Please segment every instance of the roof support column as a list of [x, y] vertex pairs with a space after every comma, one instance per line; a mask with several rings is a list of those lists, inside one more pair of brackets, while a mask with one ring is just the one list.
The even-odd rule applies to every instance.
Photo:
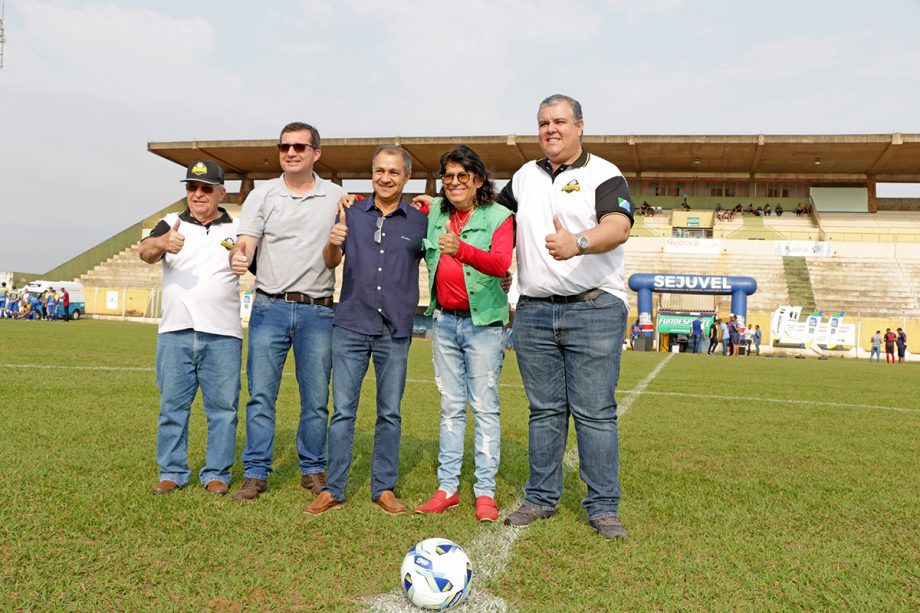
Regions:
[[240, 188], [240, 204], [242, 205], [246, 198], [249, 194], [254, 188], [254, 181], [250, 178], [248, 174], [244, 174], [241, 179]]
[[330, 178], [331, 182], [341, 187], [342, 185], [342, 180], [335, 171], [333, 171]]
[[425, 193], [429, 195], [436, 195], [436, 179], [433, 173], [428, 173], [426, 176], [426, 180]]
[[867, 179], [868, 197], [868, 213], [878, 213], [878, 203], [876, 191], [876, 180], [875, 175], [868, 175]]

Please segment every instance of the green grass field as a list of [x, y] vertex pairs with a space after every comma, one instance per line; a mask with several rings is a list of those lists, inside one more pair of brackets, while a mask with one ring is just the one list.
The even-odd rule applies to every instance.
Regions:
[[[197, 485], [166, 497], [148, 494], [158, 475], [154, 458], [158, 400], [154, 376], [155, 326], [101, 321], [52, 323], [0, 321], [0, 464], [4, 479], [0, 501], [0, 581], [4, 610], [240, 610], [361, 609], [375, 596], [396, 589], [402, 555], [423, 537], [443, 536], [473, 549], [474, 589], [501, 598], [513, 610], [797, 609], [920, 610], [920, 407], [917, 364], [890, 366], [858, 362], [628, 353], [623, 358], [619, 400], [630, 408], [620, 419], [623, 499], [621, 514], [631, 539], [608, 544], [590, 529], [579, 503], [586, 492], [575, 471], [568, 470], [559, 516], [522, 530], [509, 558], [477, 581], [477, 545], [512, 529], [474, 522], [471, 454], [465, 459], [461, 507], [442, 516], [387, 516], [369, 502], [369, 460], [373, 423], [373, 379], [365, 382], [347, 503], [341, 511], [314, 518], [301, 512], [311, 497], [301, 490], [294, 446], [297, 398], [294, 376], [286, 376], [279, 396], [275, 467], [270, 492], [251, 505], [209, 496]], [[423, 503], [435, 488], [438, 421], [429, 342], [414, 341], [404, 403], [399, 496], [408, 505]], [[503, 446], [497, 500], [505, 512], [519, 499], [527, 473], [527, 407], [513, 355], [508, 354], [502, 379]], [[190, 439], [190, 463], [196, 472], [204, 460], [204, 421], [199, 400], [195, 402]], [[243, 385], [237, 459], [244, 444]], [[238, 459], [232, 491], [239, 486], [242, 470]]]

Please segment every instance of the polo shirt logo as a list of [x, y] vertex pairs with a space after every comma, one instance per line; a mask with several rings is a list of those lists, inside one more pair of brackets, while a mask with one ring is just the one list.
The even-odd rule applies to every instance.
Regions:
[[565, 193], [569, 193], [576, 192], [580, 191], [580, 185], [577, 179], [573, 179], [567, 183], [561, 190]]

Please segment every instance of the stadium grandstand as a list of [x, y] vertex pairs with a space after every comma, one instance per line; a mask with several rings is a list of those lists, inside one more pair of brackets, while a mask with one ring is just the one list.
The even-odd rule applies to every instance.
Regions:
[[[627, 273], [663, 273], [754, 277], [758, 288], [748, 301], [747, 322], [768, 329], [772, 313], [782, 305], [801, 307], [801, 312], [843, 313], [849, 322], [858, 322], [856, 343], [868, 352], [868, 338], [877, 329], [904, 327], [909, 336], [920, 332], [920, 198], [881, 198], [875, 193], [878, 183], [920, 183], [920, 134], [810, 135], [584, 136], [585, 149], [617, 164], [629, 181], [637, 211], [632, 235], [626, 246]], [[174, 202], [40, 277], [47, 279], [75, 279], [85, 284], [88, 315], [156, 318], [159, 312], [160, 267], [144, 265], [137, 256], [138, 243], [165, 213], [185, 208], [185, 199]], [[438, 157], [460, 141], [478, 150], [498, 181], [509, 179], [524, 162], [542, 157], [537, 136], [509, 136], [324, 139], [317, 173], [350, 189], [349, 182], [370, 180], [370, 155], [379, 144], [396, 143], [407, 149], [413, 158], [413, 180], [423, 179], [425, 193], [438, 191]], [[218, 160], [237, 189], [224, 203], [232, 215], [239, 215], [241, 204], [256, 182], [278, 176], [281, 172], [274, 140], [149, 142], [148, 151], [182, 166], [202, 157]], [[656, 294], [656, 309], [729, 315], [728, 296]], [[427, 270], [421, 273], [422, 303], [427, 303]], [[244, 290], [252, 287], [252, 277], [243, 278]], [[636, 317], [635, 295], [631, 296], [632, 320]], [[111, 300], [112, 292], [119, 292], [117, 304]]]

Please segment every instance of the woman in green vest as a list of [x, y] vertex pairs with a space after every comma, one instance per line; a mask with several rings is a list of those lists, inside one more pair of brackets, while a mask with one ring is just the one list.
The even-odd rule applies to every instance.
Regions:
[[478, 521], [497, 521], [499, 513], [495, 500], [495, 479], [500, 459], [499, 379], [504, 357], [504, 327], [509, 321], [508, 297], [499, 283], [511, 264], [513, 245], [513, 223], [511, 211], [494, 202], [495, 189], [483, 162], [477, 153], [466, 145], [460, 145], [440, 157], [440, 172], [443, 185], [439, 195], [430, 204], [428, 231], [425, 243], [431, 301], [427, 314], [433, 315], [433, 358], [436, 380], [440, 393], [440, 446], [438, 476], [439, 487], [429, 501], [415, 510], [419, 513], [438, 513], [459, 504], [459, 480], [464, 450], [467, 404], [471, 407], [475, 425], [475, 512]]

